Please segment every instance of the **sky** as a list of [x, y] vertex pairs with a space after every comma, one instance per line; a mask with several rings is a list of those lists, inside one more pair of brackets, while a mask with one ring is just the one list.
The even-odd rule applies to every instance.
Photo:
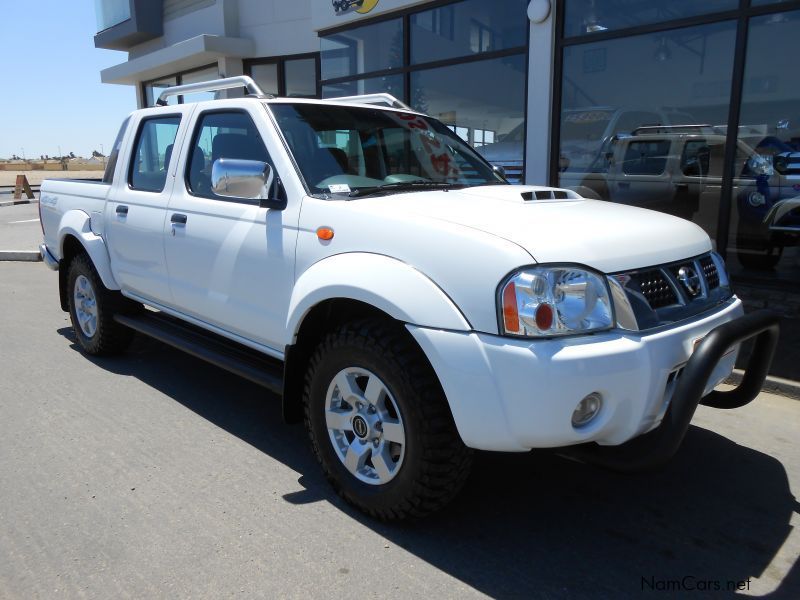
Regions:
[[135, 87], [100, 83], [100, 70], [127, 61], [127, 53], [94, 48], [93, 37], [97, 29], [93, 0], [0, 0], [0, 19], [2, 26], [0, 39], [0, 158], [10, 158], [12, 154], [36, 158], [42, 155], [58, 156], [60, 146], [63, 155], [72, 152], [79, 156], [90, 156], [93, 150], [103, 150], [107, 153], [125, 116], [136, 108]]

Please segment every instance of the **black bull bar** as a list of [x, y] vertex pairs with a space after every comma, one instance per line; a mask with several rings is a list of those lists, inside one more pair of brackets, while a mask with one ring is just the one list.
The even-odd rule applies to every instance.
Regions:
[[[635, 472], [662, 466], [676, 453], [685, 436], [698, 404], [723, 409], [739, 408], [754, 400], [759, 394], [772, 362], [779, 335], [779, 316], [769, 310], [759, 310], [716, 327], [700, 342], [680, 375], [668, 409], [660, 425], [655, 429], [618, 446], [602, 446], [592, 443], [564, 449], [565, 456], [618, 471]], [[736, 388], [729, 391], [714, 390], [703, 398], [703, 393], [715, 367], [723, 356], [734, 346], [752, 338], [756, 339], [741, 382]]]

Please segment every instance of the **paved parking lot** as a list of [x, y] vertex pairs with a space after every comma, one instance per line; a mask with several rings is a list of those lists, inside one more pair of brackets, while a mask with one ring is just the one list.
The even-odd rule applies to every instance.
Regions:
[[480, 454], [468, 486], [449, 510], [417, 524], [389, 525], [375, 522], [350, 509], [331, 493], [310, 453], [302, 427], [282, 425], [277, 399], [249, 383], [153, 341], [139, 339], [126, 357], [98, 360], [84, 357], [74, 344], [67, 316], [58, 309], [56, 275], [36, 263], [0, 263], [0, 598], [117, 597], [387, 597], [614, 598], [638, 596], [643, 589], [656, 597], [694, 597], [689, 591], [741, 582], [746, 595], [800, 598], [800, 506], [796, 498], [800, 483], [800, 401], [765, 394], [743, 410], [721, 411], [701, 408], [680, 455], [662, 472], [641, 476], [621, 476], [567, 461], [546, 452], [523, 455]]

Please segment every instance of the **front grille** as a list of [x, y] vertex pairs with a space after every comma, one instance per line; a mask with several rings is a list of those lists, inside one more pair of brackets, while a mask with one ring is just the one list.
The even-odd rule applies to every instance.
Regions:
[[613, 278], [622, 286], [640, 331], [674, 323], [694, 316], [709, 310], [731, 298], [733, 294], [726, 276], [719, 268], [715, 258], [710, 253], [698, 257], [621, 273], [613, 274]]
[[678, 300], [677, 296], [673, 288], [664, 276], [663, 272], [659, 269], [652, 270], [638, 273], [636, 277], [638, 281], [641, 293], [644, 296], [651, 308], [655, 309], [675, 304]]
[[719, 273], [718, 272], [717, 267], [713, 260], [710, 256], [702, 257], [699, 262], [706, 280], [709, 289], [715, 289], [719, 287], [720, 283]]

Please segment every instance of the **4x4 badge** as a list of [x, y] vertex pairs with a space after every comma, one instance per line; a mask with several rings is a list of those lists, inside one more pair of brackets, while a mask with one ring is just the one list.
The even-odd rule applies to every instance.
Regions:
[[677, 278], [691, 297], [697, 296], [701, 290], [700, 278], [696, 272], [689, 266], [683, 266], [679, 268]]

